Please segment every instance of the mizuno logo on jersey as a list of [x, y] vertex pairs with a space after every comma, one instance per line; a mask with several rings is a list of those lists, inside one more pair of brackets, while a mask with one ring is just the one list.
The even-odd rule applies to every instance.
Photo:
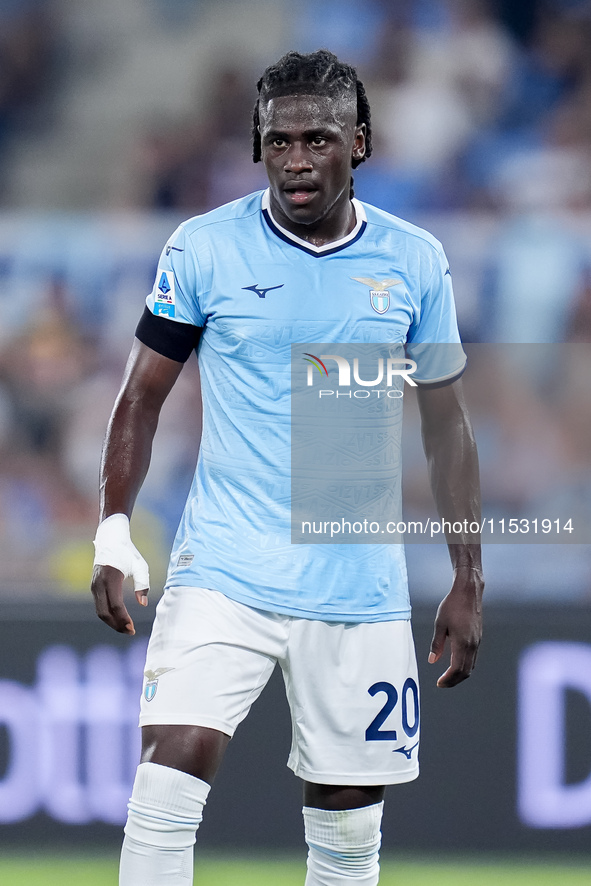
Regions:
[[284, 284], [282, 284], [265, 288], [260, 287], [256, 284], [250, 286], [242, 287], [243, 290], [247, 290], [255, 292], [259, 298], [264, 298], [268, 292], [276, 289], [283, 288]]
[[381, 281], [370, 278], [350, 278], [370, 287], [370, 303], [372, 308], [379, 314], [383, 314], [387, 312], [390, 306], [390, 295], [389, 288], [402, 283], [403, 281], [395, 278], [387, 279]]

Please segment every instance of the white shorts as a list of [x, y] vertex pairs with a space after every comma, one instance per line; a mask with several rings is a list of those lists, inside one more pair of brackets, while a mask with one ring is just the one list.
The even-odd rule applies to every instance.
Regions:
[[168, 588], [159, 604], [147, 654], [145, 683], [141, 703], [140, 725], [195, 725], [213, 728], [232, 736], [269, 679], [277, 661], [282, 669], [293, 725], [292, 746], [288, 766], [301, 778], [314, 783], [344, 785], [376, 785], [406, 782], [418, 776], [419, 708], [417, 669], [410, 621], [349, 624], [315, 621], [258, 610], [232, 600], [217, 591], [187, 587]]

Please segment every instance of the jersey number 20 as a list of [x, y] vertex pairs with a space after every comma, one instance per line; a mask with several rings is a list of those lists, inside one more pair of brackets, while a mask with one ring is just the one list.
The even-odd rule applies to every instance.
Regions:
[[[375, 683], [368, 689], [368, 693], [373, 696], [380, 692], [386, 693], [387, 699], [384, 705], [366, 730], [365, 737], [366, 741], [392, 741], [397, 740], [396, 730], [381, 730], [380, 728], [396, 706], [399, 698], [398, 691], [391, 683], [383, 681]], [[412, 737], [416, 734], [419, 726], [419, 707], [418, 688], [415, 680], [409, 677], [405, 682], [401, 694], [402, 716], [402, 725], [407, 736]], [[412, 726], [409, 722], [408, 699], [410, 691], [412, 698]]]

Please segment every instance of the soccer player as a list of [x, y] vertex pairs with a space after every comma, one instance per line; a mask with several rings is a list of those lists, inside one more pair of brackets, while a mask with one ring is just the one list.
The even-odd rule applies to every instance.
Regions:
[[[351, 173], [371, 152], [370, 112], [365, 92], [353, 69], [324, 49], [306, 56], [291, 51], [262, 75], [254, 116], [254, 160], [264, 162], [270, 187], [181, 224], [164, 248], [108, 430], [102, 463], [101, 520], [97, 533], [93, 588], [98, 616], [118, 632], [135, 633], [122, 596], [123, 576], [133, 575], [138, 603], [147, 605], [148, 569], [130, 538], [129, 517], [146, 472], [160, 409], [191, 352], [199, 345], [204, 418], [197, 469], [173, 547], [165, 592], [159, 604], [148, 650], [140, 716], [143, 750], [130, 801], [120, 869], [120, 886], [177, 886], [192, 883], [192, 849], [210, 786], [232, 734], [280, 662], [293, 721], [293, 743], [288, 765], [304, 780], [304, 831], [309, 848], [306, 886], [376, 885], [384, 786], [414, 779], [418, 773], [419, 704], [403, 548], [398, 544], [290, 545], [290, 345], [299, 342], [459, 342], [450, 277], [442, 247], [430, 234], [353, 198]], [[455, 347], [452, 363], [425, 377], [419, 395], [425, 449], [439, 511], [463, 520], [478, 515], [478, 473], [475, 446], [459, 381], [465, 360]], [[438, 609], [429, 661], [438, 661], [449, 638], [452, 660], [437, 685], [450, 688], [470, 676], [480, 639], [482, 582], [479, 547], [464, 536], [449, 546], [453, 569], [453, 586]]]

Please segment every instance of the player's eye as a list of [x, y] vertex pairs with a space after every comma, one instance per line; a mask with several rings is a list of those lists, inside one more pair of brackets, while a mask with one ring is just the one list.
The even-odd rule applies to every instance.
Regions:
[[283, 148], [287, 146], [287, 141], [286, 143], [285, 139], [280, 138], [276, 138], [272, 140], [271, 145], [276, 148]]
[[326, 143], [326, 139], [321, 136], [317, 136], [312, 139], [312, 144], [317, 147], [321, 147], [322, 146]]

